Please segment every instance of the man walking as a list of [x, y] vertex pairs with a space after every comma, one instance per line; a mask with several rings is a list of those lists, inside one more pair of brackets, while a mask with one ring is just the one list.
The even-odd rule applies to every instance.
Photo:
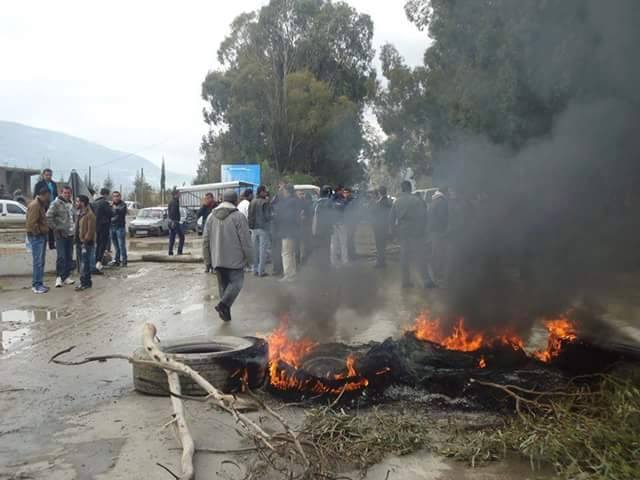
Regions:
[[387, 195], [387, 190], [385, 186], [381, 186], [377, 192], [377, 198], [373, 206], [372, 217], [377, 256], [376, 268], [385, 268], [386, 264], [386, 250], [390, 226], [390, 212], [393, 205], [392, 201]]
[[185, 239], [184, 229], [181, 220], [181, 212], [179, 200], [180, 198], [180, 192], [177, 190], [173, 190], [173, 197], [168, 206], [168, 213], [170, 234], [169, 239], [169, 250], [168, 254], [173, 257], [174, 253], [174, 249], [176, 234], [179, 238], [179, 241], [177, 254], [182, 256]]
[[80, 252], [80, 263], [81, 269], [80, 284], [76, 286], [76, 290], [80, 291], [88, 289], [92, 287], [92, 282], [91, 278], [93, 253], [95, 249], [96, 233], [96, 218], [92, 210], [89, 205], [89, 198], [84, 195], [79, 195], [76, 204], [78, 220], [76, 226], [76, 240], [79, 246]]
[[31, 246], [33, 265], [32, 266], [32, 292], [38, 294], [47, 293], [49, 289], [43, 283], [47, 241], [49, 230], [45, 210], [49, 203], [50, 195], [50, 190], [45, 186], [40, 186], [40, 190], [36, 190], [37, 196], [28, 206], [26, 218], [26, 230], [29, 243]]
[[[41, 178], [36, 184], [34, 188], [34, 192], [39, 192], [44, 186], [50, 191], [49, 202], [45, 207], [45, 211], [47, 211], [51, 203], [56, 199], [58, 195], [57, 184], [52, 179], [52, 170], [48, 168], [43, 169]], [[49, 248], [52, 250], [56, 248], [54, 235], [50, 229], [48, 237]]]
[[75, 226], [75, 213], [72, 201], [72, 192], [70, 186], [64, 186], [61, 191], [61, 195], [56, 198], [51, 204], [47, 212], [47, 220], [50, 231], [52, 231], [55, 239], [57, 256], [56, 263], [56, 288], [60, 288], [64, 285], [70, 285], [75, 282], [70, 277], [73, 266], [72, 258], [73, 246], [73, 241]]
[[122, 200], [120, 192], [114, 191], [112, 194], [112, 206], [111, 229], [111, 237], [115, 250], [115, 258], [110, 264], [110, 266], [121, 266], [126, 267], [128, 262], [126, 238], [126, 223], [127, 207], [126, 203]]
[[95, 214], [96, 245], [95, 252], [96, 263], [95, 267], [97, 271], [101, 272], [103, 268], [103, 258], [109, 242], [112, 213], [112, 209], [109, 200], [110, 189], [105, 188], [100, 189], [100, 196], [94, 203], [93, 209]]
[[265, 271], [266, 257], [269, 244], [271, 221], [272, 214], [267, 189], [263, 184], [257, 189], [257, 196], [250, 203], [248, 220], [249, 226], [253, 234], [253, 243], [255, 260], [254, 269], [254, 274], [259, 277], [264, 277], [268, 275]]
[[203, 257], [207, 267], [213, 268], [217, 275], [220, 300], [215, 309], [222, 320], [226, 322], [231, 321], [231, 308], [242, 288], [244, 280], [244, 267], [253, 264], [253, 253], [248, 221], [237, 209], [238, 196], [235, 191], [224, 192], [223, 202], [215, 208], [205, 226], [203, 237]]
[[412, 189], [411, 181], [403, 181], [401, 185], [402, 192], [391, 209], [391, 223], [398, 237], [400, 245], [400, 259], [402, 275], [402, 288], [412, 288], [410, 267], [413, 263], [417, 268], [426, 288], [434, 286], [424, 267], [423, 252], [423, 245], [427, 221], [427, 211], [426, 206], [422, 200], [411, 193]]

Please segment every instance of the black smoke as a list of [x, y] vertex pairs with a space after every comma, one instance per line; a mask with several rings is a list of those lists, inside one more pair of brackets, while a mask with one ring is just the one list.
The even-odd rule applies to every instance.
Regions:
[[[640, 270], [640, 128], [640, 30], [640, 5], [633, 1], [620, 0], [611, 2], [586, 1], [587, 23], [598, 39], [589, 68], [564, 109], [554, 117], [550, 134], [530, 141], [516, 152], [482, 138], [460, 134], [447, 150], [439, 154], [437, 166], [457, 194], [451, 203], [452, 217], [449, 286], [446, 292], [445, 312], [453, 318], [463, 314], [472, 327], [515, 326], [525, 333], [535, 318], [560, 316], [578, 306], [595, 314], [585, 316], [593, 319], [606, 312], [608, 301], [624, 299], [626, 275]], [[543, 96], [570, 69], [584, 66], [550, 64], [549, 44], [542, 43], [527, 45], [528, 70], [532, 72], [530, 87]]]

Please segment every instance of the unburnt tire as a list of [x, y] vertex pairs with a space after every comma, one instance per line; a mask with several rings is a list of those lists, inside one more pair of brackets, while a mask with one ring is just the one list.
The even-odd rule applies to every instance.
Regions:
[[[241, 390], [244, 378], [251, 389], [261, 388], [266, 378], [268, 357], [268, 344], [262, 339], [251, 337], [192, 337], [174, 341], [164, 341], [159, 344], [159, 348], [176, 360], [194, 369], [215, 387], [226, 393], [233, 393]], [[133, 381], [135, 390], [141, 393], [160, 396], [168, 396], [168, 383], [166, 373], [162, 369], [150, 366], [133, 364]], [[189, 377], [180, 374], [181, 390], [183, 395], [205, 395], [205, 391]], [[134, 359], [147, 360], [146, 352], [142, 348], [135, 351], [133, 355]]]

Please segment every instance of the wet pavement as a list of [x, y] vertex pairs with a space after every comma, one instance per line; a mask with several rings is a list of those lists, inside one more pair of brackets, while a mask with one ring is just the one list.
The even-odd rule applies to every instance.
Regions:
[[[213, 309], [217, 297], [215, 276], [205, 274], [200, 265], [160, 264], [141, 263], [94, 278], [94, 288], [77, 294], [72, 287], [51, 290], [47, 295], [32, 295], [27, 277], [0, 277], [0, 329], [3, 337], [0, 364], [0, 479], [20, 478], [49, 479], [133, 479], [166, 478], [156, 465], [156, 461], [178, 468], [179, 460], [172, 433], [160, 427], [168, 421], [171, 410], [168, 399], [141, 396], [132, 391], [131, 366], [121, 360], [69, 368], [48, 363], [49, 357], [63, 349], [76, 344], [72, 358], [111, 353], [130, 353], [140, 346], [142, 325], [149, 320], [157, 325], [160, 339], [203, 335], [253, 335], [270, 332], [279, 324], [278, 311], [292, 311], [291, 327], [296, 333], [313, 335], [316, 340], [334, 340], [358, 343], [401, 334], [428, 300], [422, 291], [401, 292], [394, 270], [386, 284], [380, 282], [382, 274], [365, 265], [363, 271], [339, 273], [343, 279], [319, 277], [302, 278], [304, 293], [273, 278], [260, 279], [247, 275], [245, 287], [233, 311], [234, 319], [230, 324], [221, 323]], [[432, 456], [416, 455], [410, 461], [391, 459], [369, 473], [368, 478], [488, 479], [537, 478], [521, 468], [499, 466], [473, 471]], [[197, 444], [217, 448], [235, 447], [242, 444], [230, 419], [200, 404], [187, 404], [188, 417]], [[197, 455], [196, 466], [199, 480], [219, 478], [225, 457]], [[312, 320], [295, 314], [307, 311], [319, 316]], [[367, 280], [353, 285], [351, 274]], [[357, 304], [348, 304], [346, 297], [359, 297]], [[301, 416], [299, 411], [290, 413], [292, 419]], [[331, 292], [326, 298], [320, 294], [326, 290]]]

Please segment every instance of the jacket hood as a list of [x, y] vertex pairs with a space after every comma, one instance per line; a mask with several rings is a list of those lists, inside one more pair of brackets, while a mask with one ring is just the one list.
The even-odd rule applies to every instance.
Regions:
[[214, 216], [219, 220], [223, 220], [227, 218], [230, 214], [237, 210], [236, 206], [229, 202], [223, 202], [218, 206], [213, 211]]

